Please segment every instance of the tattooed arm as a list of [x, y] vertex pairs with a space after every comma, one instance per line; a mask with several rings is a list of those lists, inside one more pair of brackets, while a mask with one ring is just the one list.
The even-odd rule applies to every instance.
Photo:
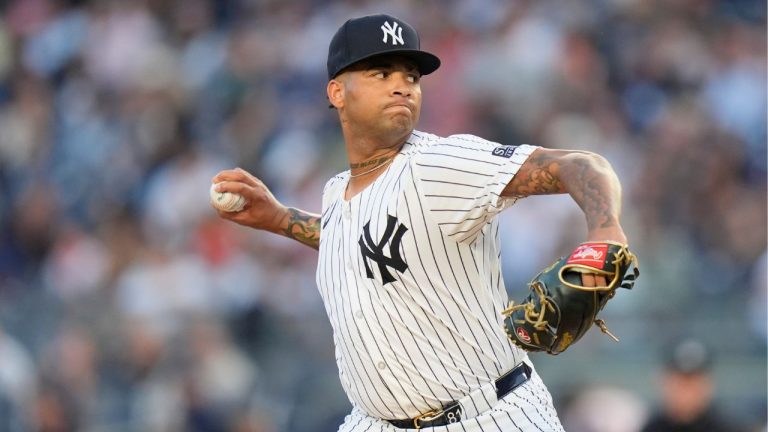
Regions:
[[504, 190], [502, 196], [521, 197], [535, 195], [569, 193], [585, 214], [588, 230], [588, 240], [610, 240], [626, 243], [627, 239], [620, 225], [621, 201], [621, 186], [616, 175], [610, 165], [603, 157], [590, 152], [558, 150], [539, 148], [531, 154]]
[[287, 208], [287, 213], [283, 221], [280, 226], [280, 234], [298, 241], [317, 250], [319, 249], [320, 231], [320, 215], [310, 213], [294, 208]]
[[212, 181], [217, 184], [217, 189], [222, 192], [231, 192], [243, 195], [248, 203], [241, 212], [228, 212], [218, 211], [220, 217], [248, 227], [269, 231], [298, 241], [315, 249], [319, 249], [320, 229], [320, 215], [314, 214], [297, 209], [284, 206], [278, 201], [261, 180], [242, 169], [238, 168], [233, 170], [225, 170], [216, 175]]

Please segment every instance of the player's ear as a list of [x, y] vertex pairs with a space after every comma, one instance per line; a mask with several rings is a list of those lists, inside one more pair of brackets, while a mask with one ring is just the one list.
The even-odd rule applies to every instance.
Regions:
[[341, 108], [344, 104], [344, 85], [342, 81], [336, 78], [329, 81], [327, 87], [327, 93], [328, 99], [331, 105], [337, 109]]

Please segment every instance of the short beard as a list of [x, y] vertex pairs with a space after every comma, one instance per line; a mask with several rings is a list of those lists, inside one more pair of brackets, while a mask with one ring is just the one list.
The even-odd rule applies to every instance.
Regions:
[[383, 143], [390, 143], [389, 147], [401, 144], [403, 140], [408, 138], [415, 127], [415, 121], [410, 117], [402, 115], [395, 116], [380, 120], [374, 123], [364, 127], [364, 122], [360, 123], [348, 120], [347, 123], [358, 136], [374, 136]]
[[413, 129], [413, 123], [410, 119], [403, 116], [397, 116], [391, 120], [393, 133], [396, 131], [403, 133], [410, 133]]

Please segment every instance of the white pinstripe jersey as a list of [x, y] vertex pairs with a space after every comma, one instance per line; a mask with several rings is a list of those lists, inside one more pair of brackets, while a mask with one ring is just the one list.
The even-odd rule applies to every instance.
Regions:
[[468, 135], [440, 137], [415, 130], [389, 167], [370, 185], [348, 201], [343, 198], [349, 177], [348, 171], [333, 177], [324, 188], [317, 281], [333, 330], [340, 380], [353, 405], [370, 416], [387, 419], [411, 418], [455, 400], [492, 381], [522, 361], [527, 356], [510, 342], [503, 329], [501, 311], [509, 301], [501, 275], [497, 214], [515, 201], [499, 195], [536, 146], [505, 146]]

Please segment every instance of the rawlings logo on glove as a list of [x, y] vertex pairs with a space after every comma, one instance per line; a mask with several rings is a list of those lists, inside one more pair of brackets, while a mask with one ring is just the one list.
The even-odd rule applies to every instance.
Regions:
[[576, 248], [567, 261], [567, 263], [571, 264], [575, 263], [591, 265], [601, 265], [607, 251], [608, 245], [606, 244], [585, 243]]
[[[615, 294], [617, 288], [631, 289], [639, 275], [636, 258], [625, 245], [612, 242], [588, 242], [580, 245], [566, 258], [560, 259], [537, 275], [529, 284], [531, 292], [524, 301], [518, 304], [511, 302], [508, 308], [503, 311], [505, 330], [512, 341], [527, 351], [545, 351], [551, 354], [558, 354], [580, 339], [594, 323], [604, 332], [616, 340], [602, 320], [597, 319], [597, 315]], [[606, 286], [589, 287], [582, 285], [581, 274], [592, 274], [606, 277]]]

